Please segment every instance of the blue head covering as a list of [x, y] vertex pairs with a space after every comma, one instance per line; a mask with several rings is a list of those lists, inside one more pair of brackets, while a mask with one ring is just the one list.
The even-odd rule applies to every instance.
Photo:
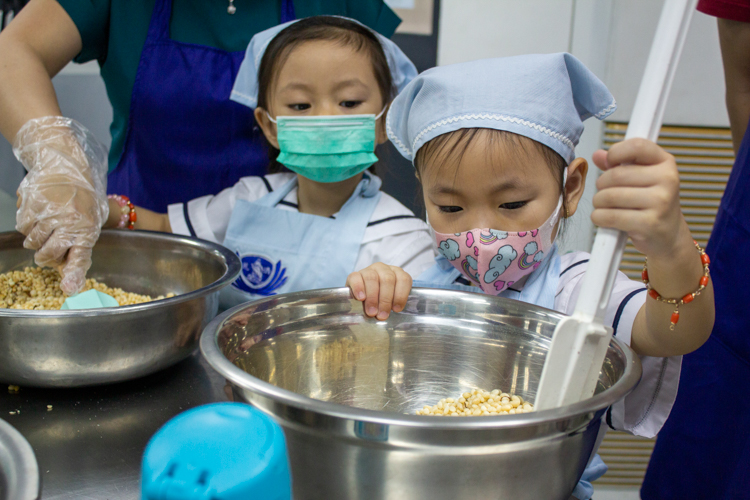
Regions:
[[[256, 34], [251, 40], [247, 48], [244, 60], [242, 62], [231, 93], [230, 99], [252, 108], [257, 107], [258, 87], [258, 73], [262, 57], [271, 41], [284, 29], [300, 20], [295, 20], [271, 28]], [[416, 67], [394, 42], [370, 29], [380, 42], [386, 57], [392, 77], [393, 84], [399, 92], [418, 75]], [[335, 15], [361, 25], [357, 20]]]
[[592, 116], [602, 120], [616, 110], [616, 103], [606, 86], [577, 59], [568, 53], [529, 55], [476, 61], [434, 68], [420, 74], [395, 99], [388, 113], [386, 124], [388, 136], [403, 156], [413, 162], [415, 154], [424, 144], [438, 136], [464, 128], [486, 128], [512, 132], [532, 139], [549, 147], [558, 153], [569, 163], [575, 158], [574, 149], [583, 131], [583, 121]]

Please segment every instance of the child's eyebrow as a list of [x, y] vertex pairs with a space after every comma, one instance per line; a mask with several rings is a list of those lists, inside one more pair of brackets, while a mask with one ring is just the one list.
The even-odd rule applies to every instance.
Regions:
[[454, 195], [461, 194], [460, 191], [450, 186], [434, 186], [429, 190], [436, 194], [441, 194]]
[[[493, 192], [500, 192], [515, 189], [521, 187], [521, 183], [516, 179], [508, 179], [508, 180], [497, 182], [499, 183], [489, 188]], [[435, 194], [460, 195], [465, 193], [463, 191], [449, 185], [435, 185], [429, 190]]]
[[333, 88], [335, 90], [339, 90], [346, 87], [357, 86], [366, 87], [366, 85], [360, 80], [356, 78], [346, 80], [336, 83]]
[[288, 90], [310, 90], [310, 86], [302, 82], [290, 82], [280, 89], [279, 92], [282, 92]]

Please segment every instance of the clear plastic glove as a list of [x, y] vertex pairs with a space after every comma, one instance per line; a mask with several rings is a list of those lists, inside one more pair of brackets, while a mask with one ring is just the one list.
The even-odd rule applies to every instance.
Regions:
[[50, 116], [31, 120], [22, 127], [15, 138], [13, 152], [28, 172], [18, 189], [19, 207], [16, 217], [16, 229], [27, 236], [23, 247], [36, 250], [35, 259], [36, 265], [56, 268], [62, 275], [61, 288], [66, 295], [76, 294], [84, 287], [86, 273], [91, 265], [91, 251], [109, 214], [106, 192], [107, 150], [88, 130], [75, 120], [57, 116]]

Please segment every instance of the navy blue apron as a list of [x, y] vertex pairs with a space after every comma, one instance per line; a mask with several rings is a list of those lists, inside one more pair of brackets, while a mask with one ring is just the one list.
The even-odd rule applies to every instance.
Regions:
[[642, 500], [697, 499], [726, 500], [750, 499], [750, 312], [750, 266], [747, 259], [750, 254], [750, 126], [744, 137], [719, 208], [715, 224], [706, 250], [711, 259], [711, 274], [715, 295], [716, 319], [711, 337], [700, 349], [683, 357], [678, 395], [670, 416], [659, 434], [641, 492]]
[[[229, 52], [211, 47], [173, 41], [168, 34], [173, 0], [156, 0], [133, 87], [126, 140], [118, 166], [108, 177], [108, 192], [129, 196], [137, 206], [164, 213], [169, 204], [183, 202], [208, 194], [214, 194], [235, 184], [241, 177], [265, 174], [268, 163], [267, 148], [262, 134], [255, 123], [252, 109], [228, 99], [245, 51]], [[292, 0], [282, 0], [281, 24], [295, 19]]]

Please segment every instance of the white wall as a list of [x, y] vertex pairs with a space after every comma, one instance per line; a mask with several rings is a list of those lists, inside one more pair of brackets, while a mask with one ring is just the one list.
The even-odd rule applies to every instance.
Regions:
[[501, 57], [529, 53], [544, 53], [565, 51], [569, 48], [574, 0], [442, 0], [439, 24], [438, 49], [438, 64], [442, 65], [493, 57]]
[[[671, 92], [663, 123], [679, 125], [729, 126], [724, 99], [724, 82], [716, 19], [696, 11], [693, 17]], [[611, 119], [627, 121], [632, 109], [660, 12], [662, 1], [646, 0], [620, 0], [614, 2], [614, 7], [610, 49], [610, 66], [605, 80], [620, 105]]]
[[[442, 65], [490, 57], [500, 57], [531, 53], [572, 52], [606, 83], [618, 102], [618, 111], [609, 119], [627, 121], [631, 112], [660, 12], [664, 0], [442, 0], [439, 31], [438, 64]], [[679, 125], [729, 126], [724, 103], [723, 75], [715, 19], [696, 12], [689, 32], [665, 116], [665, 123]], [[564, 249], [589, 249], [593, 238], [593, 228], [589, 219], [597, 169], [592, 165], [587, 181], [588, 186], [579, 211], [572, 219]], [[590, 119], [577, 149], [578, 155], [587, 158], [601, 145], [602, 125], [594, 119]]]

